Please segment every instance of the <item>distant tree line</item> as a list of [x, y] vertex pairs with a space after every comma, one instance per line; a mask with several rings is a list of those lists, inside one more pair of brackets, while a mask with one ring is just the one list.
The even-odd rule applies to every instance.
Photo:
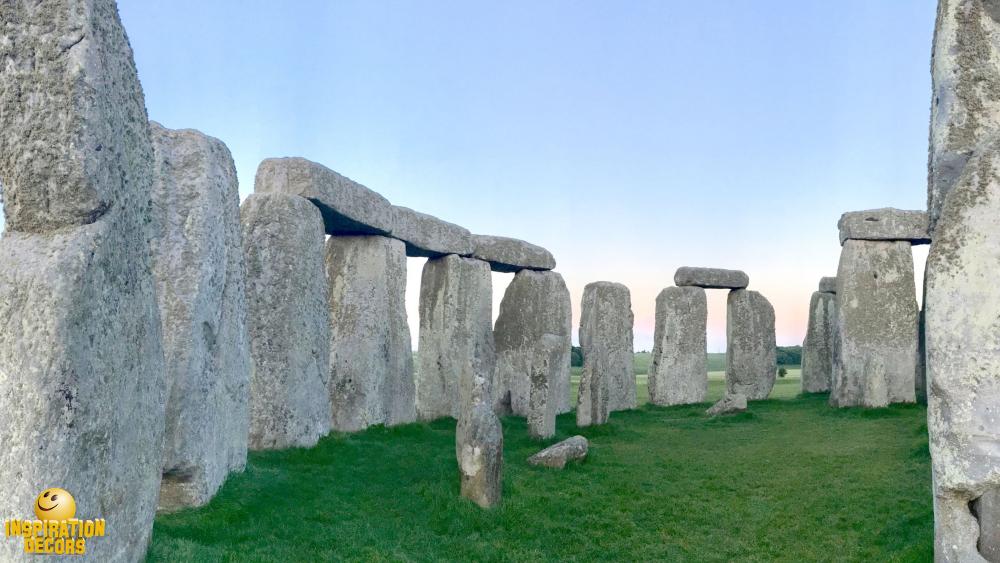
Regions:
[[[802, 346], [778, 346], [776, 350], [777, 366], [794, 366], [801, 365], [802, 351]], [[583, 364], [583, 356], [582, 349], [578, 346], [572, 346], [571, 351], [571, 366], [580, 368]]]

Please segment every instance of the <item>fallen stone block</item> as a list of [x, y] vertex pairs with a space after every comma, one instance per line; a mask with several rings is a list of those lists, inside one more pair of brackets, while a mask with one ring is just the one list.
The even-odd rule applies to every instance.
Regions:
[[747, 397], [742, 394], [727, 394], [722, 399], [717, 402], [711, 407], [705, 411], [706, 415], [711, 416], [716, 416], [730, 414], [735, 414], [747, 411]]
[[676, 286], [694, 286], [709, 289], [739, 289], [746, 288], [750, 282], [747, 274], [741, 271], [715, 268], [689, 267], [681, 267], [675, 272], [674, 281]]
[[493, 271], [511, 273], [526, 269], [535, 270], [553, 270], [556, 265], [555, 259], [549, 251], [541, 247], [517, 239], [502, 237], [482, 235], [473, 235], [473, 257], [489, 262]]
[[528, 459], [528, 463], [532, 465], [541, 466], [557, 469], [563, 469], [569, 461], [583, 460], [587, 457], [589, 444], [585, 437], [577, 435], [550, 446], [533, 455]]
[[907, 241], [914, 245], [930, 244], [930, 237], [928, 233], [928, 214], [923, 211], [900, 210], [892, 208], [881, 208], [872, 210], [849, 212], [843, 214], [838, 222], [841, 246], [848, 240], [895, 241]]
[[327, 235], [350, 235], [365, 234], [388, 235], [392, 233], [395, 214], [392, 206], [384, 197], [362, 185], [333, 171], [326, 167], [302, 158], [292, 157], [288, 158], [269, 158], [261, 162], [258, 168], [255, 181], [255, 193], [283, 193], [307, 198], [319, 207], [323, 217]]

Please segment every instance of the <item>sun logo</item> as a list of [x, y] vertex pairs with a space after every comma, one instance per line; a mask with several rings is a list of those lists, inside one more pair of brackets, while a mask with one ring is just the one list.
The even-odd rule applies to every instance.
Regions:
[[34, 507], [34, 511], [39, 520], [54, 520], [59, 521], [68, 520], [74, 518], [76, 510], [76, 505], [75, 500], [69, 492], [61, 488], [48, 488], [41, 492], [36, 499]]

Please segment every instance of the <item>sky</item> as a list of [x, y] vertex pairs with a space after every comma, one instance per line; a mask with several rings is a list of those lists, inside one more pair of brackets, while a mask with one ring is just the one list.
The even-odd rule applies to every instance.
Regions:
[[[821, 276], [836, 275], [839, 250], [836, 221], [844, 211], [889, 207], [918, 210], [926, 207], [926, 164], [930, 91], [929, 61], [936, 4], [934, 0], [643, 1], [613, 2], [555, 0], [494, 2], [402, 1], [119, 0], [119, 10], [133, 47], [150, 117], [170, 128], [195, 128], [224, 141], [235, 157], [242, 198], [252, 192], [255, 169], [264, 157], [299, 156], [324, 164], [401, 204], [459, 224], [476, 233], [518, 237], [550, 249], [570, 289], [574, 308], [574, 341], [583, 286], [599, 279], [620, 282], [631, 288], [636, 350], [652, 349], [655, 295], [673, 283], [673, 272], [682, 265], [742, 269], [775, 307], [778, 345], [800, 345], [806, 329], [809, 298]], [[725, 350], [725, 291], [709, 290], [708, 350]], [[421, 259], [408, 262], [407, 309], [416, 343]], [[494, 314], [511, 275], [494, 274]], [[927, 247], [915, 248], [918, 281]]]

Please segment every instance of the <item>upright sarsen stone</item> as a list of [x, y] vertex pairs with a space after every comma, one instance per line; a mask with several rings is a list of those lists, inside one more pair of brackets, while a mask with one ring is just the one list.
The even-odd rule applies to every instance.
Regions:
[[500, 504], [502, 493], [503, 450], [503, 436], [501, 424], [492, 407], [486, 381], [469, 373], [459, 375], [473, 380], [473, 393], [462, 406], [456, 427], [456, 455], [460, 476], [460, 488], [461, 496], [474, 502], [482, 508], [491, 508]]
[[801, 374], [802, 391], [807, 393], [829, 392], [832, 379], [834, 351], [834, 333], [836, 329], [836, 295], [832, 293], [814, 292], [810, 299], [808, 324], [806, 337], [803, 347]]
[[947, 197], [937, 225], [926, 268], [925, 316], [928, 392], [928, 424], [935, 496], [935, 556], [940, 561], [974, 561], [981, 554], [995, 561], [1000, 548], [997, 526], [1000, 516], [1000, 427], [997, 423], [1000, 406], [1000, 324], [1000, 286], [995, 279], [1000, 267], [1000, 229], [996, 223], [1000, 214], [1000, 141], [983, 146], [981, 154], [970, 160]]
[[[6, 420], [0, 428], [0, 512], [11, 515], [29, 514], [38, 492], [57, 483], [74, 495], [79, 513], [105, 517], [110, 535], [88, 545], [83, 561], [136, 561], [145, 557], [159, 490], [165, 403], [161, 333], [149, 245], [150, 197], [153, 162], [148, 120], [129, 45], [112, 0], [53, 0], [0, 3], [0, 32], [4, 64], [0, 65], [0, 181], [3, 185], [5, 230], [0, 242], [0, 350], [0, 409]], [[34, 560], [20, 541], [0, 541], [0, 560]]]
[[405, 310], [406, 259], [404, 243], [386, 236], [330, 236], [326, 249], [326, 277], [329, 284], [329, 304], [331, 333], [329, 381], [333, 428], [342, 431], [356, 431], [378, 424], [395, 425], [415, 420], [413, 365], [410, 335]]
[[212, 498], [230, 471], [241, 471], [246, 465], [250, 353], [247, 329], [246, 277], [241, 240], [238, 185], [232, 155], [222, 142], [194, 130], [170, 130], [151, 122], [154, 152], [153, 221], [152, 253], [161, 320], [166, 370], [167, 405], [163, 468], [159, 505], [161, 511], [203, 505]]
[[928, 204], [930, 232], [934, 233], [948, 194], [955, 185], [967, 162], [975, 153], [979, 145], [992, 139], [1000, 130], [1000, 48], [995, 39], [1000, 33], [1000, 19], [994, 2], [978, 0], [939, 0], [932, 55], [933, 92], [931, 110], [928, 191]]
[[545, 439], [554, 436], [557, 410], [555, 396], [553, 392], [554, 383], [551, 379], [552, 364], [561, 363], [567, 358], [564, 352], [564, 341], [561, 337], [551, 334], [544, 334], [534, 349], [535, 356], [531, 363], [531, 371], [529, 375], [529, 389], [527, 411], [526, 416], [529, 435], [534, 438]]
[[497, 372], [494, 399], [498, 412], [510, 412], [522, 416], [528, 415], [532, 373], [538, 373], [539, 366], [534, 365], [535, 360], [548, 357], [546, 352], [539, 352], [538, 348], [546, 335], [562, 343], [550, 351], [561, 356], [549, 358], [544, 366], [556, 414], [570, 411], [570, 365], [572, 318], [570, 294], [561, 275], [553, 271], [521, 270], [516, 274], [504, 293], [494, 330], [497, 352]]
[[835, 340], [834, 378], [832, 382], [830, 401], [835, 407], [854, 406], [881, 407], [895, 402], [915, 402], [915, 375], [917, 367], [918, 319], [911, 247], [908, 242], [846, 240], [842, 248], [837, 280], [837, 328]]
[[428, 420], [450, 416], [458, 419], [462, 406], [470, 401], [475, 377], [483, 379], [487, 398], [491, 397], [496, 364], [494, 340], [492, 328], [492, 288], [490, 267], [486, 262], [454, 255], [447, 256], [426, 261], [422, 274], [420, 296], [420, 324], [416, 389], [416, 411], [419, 419]]
[[656, 299], [654, 343], [648, 375], [648, 384], [650, 403], [664, 406], [704, 402], [707, 391], [707, 343], [706, 339], [707, 311], [707, 300], [705, 290], [699, 287], [670, 287], [663, 290]]
[[328, 389], [330, 330], [327, 302], [328, 290], [324, 270], [324, 244], [323, 223], [320, 211], [308, 200], [298, 196], [266, 193], [249, 195], [241, 206], [243, 246], [247, 271], [248, 326], [250, 335], [252, 366], [251, 370], [249, 447], [254, 450], [312, 446], [331, 430], [331, 408]]
[[629, 289], [624, 285], [610, 282], [592, 282], [585, 287], [582, 301], [579, 337], [584, 359], [577, 404], [577, 424], [581, 426], [605, 423], [611, 411], [632, 408], [636, 406], [635, 379], [633, 367], [633, 332], [634, 318], [631, 310]]
[[756, 291], [744, 290], [734, 290], [729, 293], [727, 301], [727, 330], [726, 385], [727, 395], [744, 395], [747, 400], [762, 400], [768, 397], [774, 385], [776, 374], [776, 343], [774, 315], [773, 307], [765, 297]]

